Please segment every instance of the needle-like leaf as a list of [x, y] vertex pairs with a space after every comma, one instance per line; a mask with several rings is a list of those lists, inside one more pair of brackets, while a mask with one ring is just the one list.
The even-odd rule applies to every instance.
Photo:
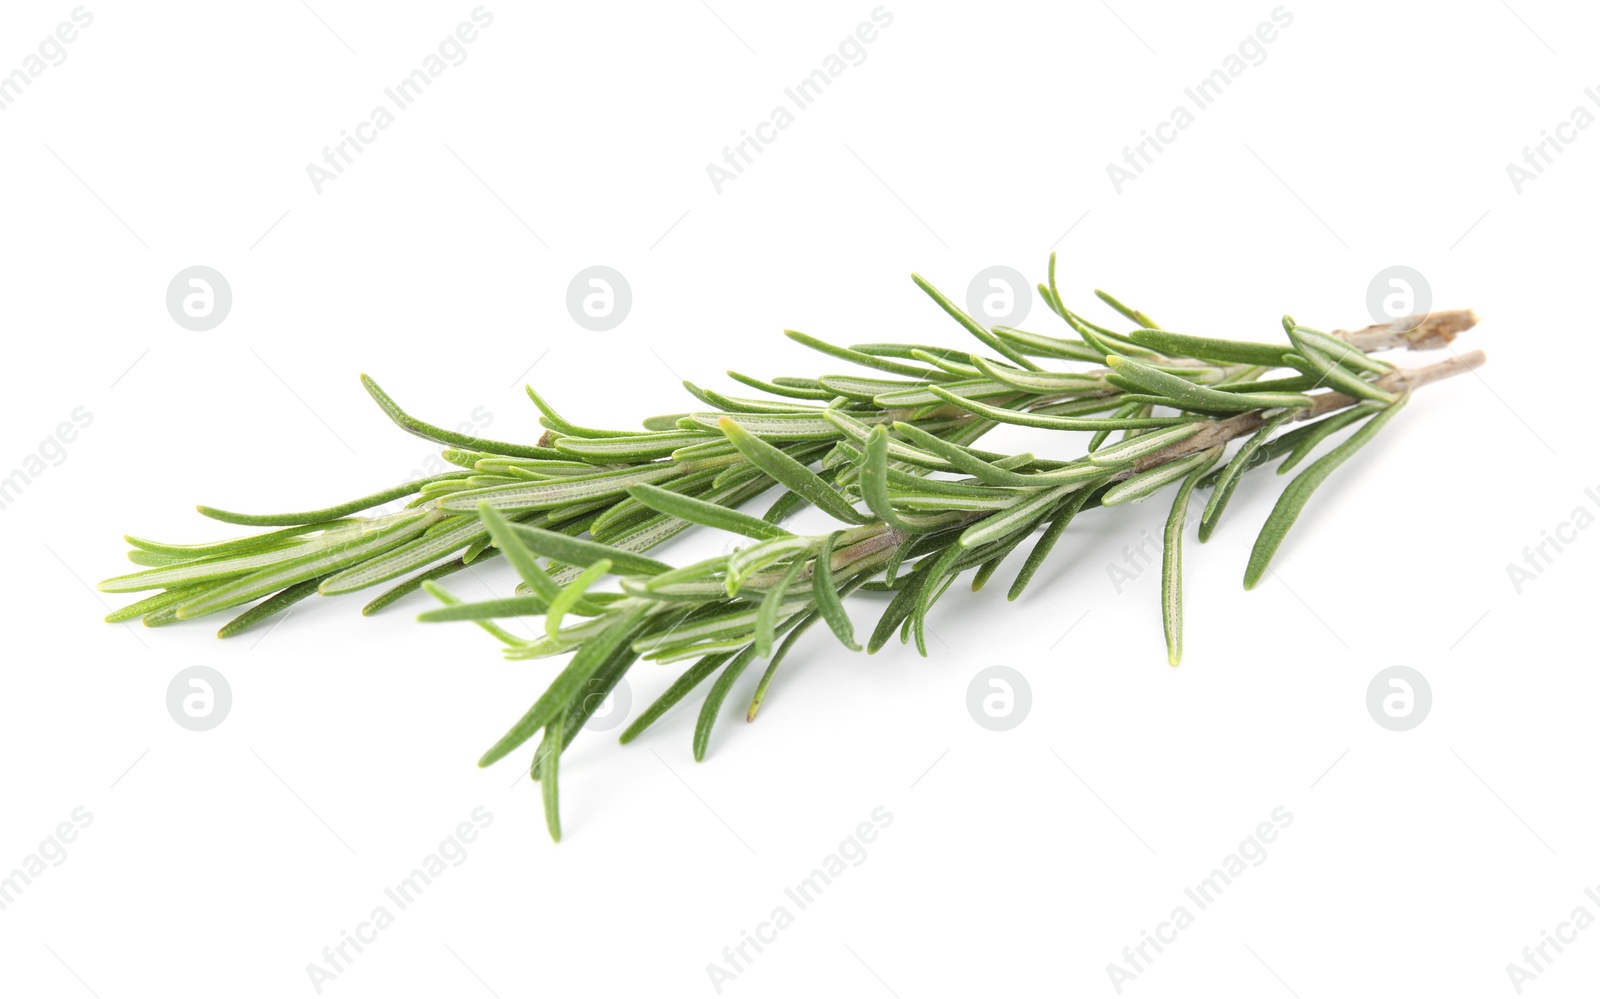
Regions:
[[1199, 538], [1202, 543], [1208, 540], [1226, 507], [1243, 472], [1252, 467], [1256, 454], [1271, 436], [1294, 415], [1294, 411], [1285, 411], [1269, 418], [1257, 432], [1251, 436], [1224, 468], [1215, 482], [1213, 493], [1203, 511], [1199, 528]]
[[1112, 308], [1141, 327], [1156, 328], [1156, 324], [1146, 315], [1140, 311], [1130, 308], [1108, 293], [1096, 288], [1095, 295]]
[[599, 633], [596, 638], [582, 644], [573, 659], [519, 721], [493, 746], [480, 758], [479, 767], [485, 767], [500, 759], [525, 742], [557, 716], [599, 666], [623, 643], [630, 638], [636, 625], [644, 616], [646, 608], [640, 606], [622, 613], [617, 621]]
[[822, 511], [846, 523], [861, 524], [868, 523], [872, 518], [860, 514], [831, 487], [815, 473], [785, 452], [762, 440], [727, 417], [718, 422], [721, 430], [747, 460], [796, 494]]
[[559, 763], [564, 734], [563, 719], [558, 717], [547, 726], [540, 753], [536, 753], [536, 758], [539, 762], [542, 804], [548, 832], [553, 841], [559, 842], [561, 838], [559, 811], [558, 779]]
[[1329, 475], [1379, 433], [1383, 428], [1403, 407], [1409, 397], [1402, 395], [1392, 404], [1367, 421], [1356, 433], [1311, 465], [1291, 482], [1280, 497], [1253, 547], [1244, 577], [1245, 589], [1251, 589], [1267, 571], [1270, 561], [1312, 494]]
[[1359, 371], [1344, 366], [1350, 358], [1357, 356], [1366, 357], [1350, 346], [1344, 345], [1342, 354], [1328, 354], [1321, 350], [1297, 328], [1291, 335], [1296, 347], [1295, 355], [1286, 355], [1286, 361], [1299, 364], [1307, 374], [1316, 374], [1321, 382], [1352, 396], [1376, 401], [1387, 404], [1393, 401], [1394, 395], [1360, 378]]
[[[530, 386], [525, 386], [525, 390], [531, 400], [541, 412], [541, 424], [562, 436], [591, 439], [602, 438], [623, 438], [635, 435], [630, 431], [618, 431], [592, 428], [575, 425], [561, 417], [548, 402]], [[553, 455], [540, 455], [559, 458], [561, 452], [557, 452]]]
[[542, 447], [521, 445], [475, 437], [446, 430], [416, 419], [404, 412], [384, 390], [370, 377], [363, 373], [360, 380], [368, 393], [390, 419], [403, 430], [428, 440], [468, 450], [491, 452], [495, 454], [534, 458], [543, 457], [559, 457], [558, 453]]
[[[1090, 417], [1076, 418], [1015, 411], [980, 403], [948, 392], [940, 386], [930, 386], [930, 392], [942, 399], [970, 412], [998, 422], [1044, 429], [1086, 431], [1166, 427], [1192, 422], [1190, 418], [1181, 416], [1163, 417]], [[1237, 407], [1243, 409], [1257, 408], [1250, 406]]]
[[1093, 465], [1108, 467], [1126, 466], [1147, 455], [1155, 453], [1182, 441], [1201, 430], [1205, 424], [1197, 421], [1182, 425], [1130, 438], [1110, 447], [1103, 448], [1088, 455], [1088, 461]]
[[1101, 496], [1101, 505], [1110, 507], [1142, 499], [1191, 472], [1195, 468], [1208, 469], [1221, 453], [1221, 447], [1217, 446], [1146, 470], [1115, 484]]
[[551, 638], [557, 638], [563, 617], [581, 603], [588, 588], [595, 582], [611, 570], [612, 564], [609, 559], [601, 559], [582, 570], [579, 575], [562, 587], [560, 591], [550, 603], [545, 615], [546, 631]]
[[1178, 666], [1182, 655], [1182, 540], [1190, 498], [1197, 482], [1220, 457], [1223, 450], [1219, 447], [1202, 454], [1208, 459], [1195, 465], [1178, 489], [1163, 533], [1162, 596], [1163, 624], [1167, 647], [1169, 665]]
[[1241, 364], [1273, 368], [1282, 367], [1283, 345], [1202, 337], [1155, 329], [1137, 329], [1128, 334], [1133, 341], [1169, 357], [1187, 357], [1212, 363], [1229, 364]]
[[948, 299], [945, 295], [919, 275], [913, 274], [912, 279], [936, 304], [965, 328], [971, 334], [993, 350], [1027, 370], [1040, 370], [1037, 366], [1003, 340], [995, 335]]
[[1149, 392], [1164, 397], [1180, 408], [1204, 411], [1239, 412], [1255, 409], [1309, 407], [1312, 403], [1309, 397], [1296, 393], [1230, 393], [1207, 387], [1128, 358], [1111, 356], [1107, 361], [1116, 373]]
[[317, 593], [320, 579], [314, 578], [289, 586], [229, 621], [218, 632], [218, 638], [232, 637], [249, 629], [293, 605]]
[[1348, 426], [1369, 416], [1375, 410], [1370, 406], [1361, 406], [1336, 413], [1297, 430], [1293, 439], [1293, 446], [1288, 455], [1276, 470], [1279, 475], [1286, 474], [1313, 452], [1324, 440]]
[[534, 554], [513, 530], [509, 522], [493, 507], [486, 503], [480, 506], [479, 516], [494, 543], [524, 582], [535, 594], [547, 603], [554, 601], [560, 593], [560, 586], [538, 563]]
[[920, 380], [948, 380], [951, 376], [939, 371], [901, 363], [888, 358], [830, 344], [795, 330], [784, 330], [785, 335], [796, 342], [822, 353], [866, 367]]
[[671, 566], [610, 544], [605, 544], [527, 525], [511, 524], [512, 532], [531, 552], [571, 566], [584, 567], [603, 559], [608, 560], [616, 572], [637, 575], [654, 575], [671, 570]]
[[756, 653], [759, 658], [766, 659], [771, 658], [778, 613], [788, 589], [807, 562], [804, 558], [796, 557], [775, 585], [767, 591], [759, 605], [755, 625], [755, 641]]
[[642, 713], [627, 727], [619, 738], [619, 742], [626, 744], [632, 741], [690, 692], [731, 658], [732, 653], [716, 653], [702, 658], [682, 674]]
[[719, 711], [734, 683], [753, 660], [756, 654], [755, 644], [749, 644], [737, 653], [723, 668], [703, 702], [695, 727], [693, 741], [693, 754], [696, 761], [703, 761], [709, 744], [709, 738], [717, 720]]
[[819, 616], [818, 612], [812, 612], [805, 615], [784, 638], [770, 660], [767, 667], [756, 688], [746, 715], [746, 722], [754, 721], [765, 699], [767, 691], [779, 667], [793, 647]]
[[767, 521], [709, 502], [678, 494], [649, 485], [637, 485], [629, 488], [629, 494], [654, 510], [701, 525], [716, 528], [758, 539], [770, 539], [792, 537], [791, 533]]
[[860, 651], [860, 645], [855, 641], [853, 625], [839, 597], [832, 567], [834, 547], [843, 532], [835, 532], [825, 537], [814, 561], [812, 589], [820, 612], [830, 629], [841, 643], [852, 651]]
[[1334, 359], [1339, 363], [1353, 368], [1370, 372], [1381, 376], [1393, 370], [1393, 365], [1379, 359], [1373, 358], [1349, 342], [1311, 328], [1296, 324], [1292, 321], [1292, 317], [1285, 317], [1285, 325], [1292, 341], [1299, 345], [1306, 345]]

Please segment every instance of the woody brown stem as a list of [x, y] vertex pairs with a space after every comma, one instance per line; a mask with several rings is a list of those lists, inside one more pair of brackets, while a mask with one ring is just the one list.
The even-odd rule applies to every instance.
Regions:
[[1475, 313], [1469, 309], [1437, 312], [1400, 318], [1387, 323], [1372, 325], [1356, 331], [1334, 331], [1332, 335], [1341, 338], [1366, 353], [1402, 347], [1411, 350], [1432, 350], [1448, 346], [1459, 333], [1473, 327], [1477, 321]]
[[[1267, 422], [1266, 410], [1255, 410], [1209, 424], [1200, 431], [1169, 447], [1146, 456], [1112, 478], [1120, 480], [1149, 469], [1256, 432]], [[1430, 365], [1393, 371], [1377, 380], [1376, 386], [1391, 392], [1406, 392], [1474, 369], [1486, 362], [1486, 355], [1480, 349]], [[1296, 421], [1312, 420], [1363, 401], [1341, 393], [1329, 391], [1313, 395], [1313, 405], [1302, 410], [1295, 417]]]

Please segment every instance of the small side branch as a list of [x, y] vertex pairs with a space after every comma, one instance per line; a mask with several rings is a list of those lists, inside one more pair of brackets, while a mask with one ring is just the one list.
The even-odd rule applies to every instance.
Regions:
[[[1113, 478], [1118, 480], [1253, 433], [1266, 423], [1266, 410], [1256, 410], [1215, 422], [1176, 444], [1146, 456]], [[1393, 392], [1405, 392], [1473, 370], [1486, 362], [1486, 355], [1480, 349], [1429, 365], [1407, 369], [1398, 369], [1379, 379], [1375, 385]], [[1313, 396], [1314, 404], [1296, 417], [1297, 421], [1311, 420], [1357, 404], [1362, 400], [1330, 390]]]
[[1458, 334], [1477, 325], [1477, 316], [1469, 309], [1437, 312], [1400, 318], [1384, 324], [1375, 324], [1356, 331], [1334, 331], [1333, 335], [1346, 341], [1366, 353], [1398, 348], [1413, 350], [1428, 350], [1441, 349], [1449, 345]]

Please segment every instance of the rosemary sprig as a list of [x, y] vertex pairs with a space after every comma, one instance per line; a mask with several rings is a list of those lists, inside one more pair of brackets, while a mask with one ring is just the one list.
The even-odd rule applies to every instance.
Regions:
[[[1407, 370], [1368, 356], [1368, 349], [1440, 347], [1474, 322], [1470, 313], [1441, 313], [1421, 321], [1329, 335], [1284, 319], [1285, 344], [1223, 340], [1167, 331], [1103, 291], [1098, 297], [1138, 327], [1124, 334], [1090, 322], [1061, 303], [1053, 259], [1041, 295], [1071, 336], [984, 327], [918, 276], [917, 284], [982, 345], [974, 352], [920, 344], [834, 345], [791, 330], [791, 340], [873, 373], [764, 380], [730, 371], [732, 378], [772, 398], [745, 399], [684, 383], [705, 410], [646, 420], [643, 432], [578, 427], [529, 389], [547, 432], [532, 446], [463, 436], [416, 420], [364, 375], [363, 384], [387, 415], [405, 430], [443, 444], [455, 470], [317, 511], [261, 516], [199, 508], [214, 520], [278, 530], [206, 545], [176, 546], [128, 538], [141, 571], [101, 583], [108, 592], [160, 591], [110, 616], [158, 625], [252, 604], [219, 632], [236, 634], [315, 592], [330, 594], [393, 584], [364, 608], [369, 614], [422, 587], [442, 601], [423, 621], [474, 621], [497, 638], [513, 660], [576, 653], [541, 696], [480, 762], [487, 766], [541, 734], [530, 773], [543, 782], [549, 832], [558, 839], [558, 757], [606, 693], [640, 660], [691, 665], [621, 736], [629, 742], [713, 675], [694, 730], [693, 753], [703, 759], [725, 700], [755, 660], [767, 663], [745, 715], [753, 720], [785, 655], [818, 619], [849, 649], [860, 649], [843, 598], [863, 587], [892, 593], [865, 647], [875, 652], [896, 634], [925, 654], [926, 620], [936, 601], [969, 569], [980, 588], [1016, 547], [1043, 528], [1007, 594], [1018, 599], [1072, 520], [1086, 510], [1138, 500], [1179, 482], [1163, 535], [1162, 612], [1169, 663], [1181, 658], [1181, 547], [1193, 490], [1214, 489], [1200, 520], [1200, 540], [1211, 537], [1242, 474], [1280, 455], [1284, 472], [1348, 425], [1360, 428], [1294, 478], [1260, 532], [1245, 574], [1247, 589], [1259, 580], [1313, 491], [1396, 416], [1412, 390], [1482, 363], [1479, 352]], [[1001, 423], [1092, 435], [1084, 454], [1071, 460], [980, 451], [975, 441]], [[437, 581], [476, 560], [503, 555], [522, 579], [515, 596], [474, 603], [454, 599]], [[641, 554], [692, 526], [729, 531], [751, 541], [732, 553], [677, 568]], [[815, 537], [792, 534], [780, 522], [802, 504], [814, 506], [844, 526]], [[545, 616], [543, 635], [521, 639], [493, 622], [526, 614]], [[762, 517], [735, 509], [775, 485], [782, 492]], [[398, 499], [409, 501], [399, 512], [357, 516]], [[1053, 371], [1034, 359], [1091, 366]], [[1224, 465], [1225, 450], [1237, 438], [1245, 443]]]

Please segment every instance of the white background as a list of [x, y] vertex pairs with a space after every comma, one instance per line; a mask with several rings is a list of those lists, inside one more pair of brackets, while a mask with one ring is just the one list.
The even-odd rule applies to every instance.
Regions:
[[[1594, 805], [1594, 576], [1600, 532], [1587, 530], [1518, 594], [1505, 569], [1582, 507], [1600, 512], [1585, 395], [1600, 129], [1588, 128], [1520, 195], [1505, 171], [1598, 87], [1594, 12], [1548, 1], [1288, 3], [1294, 23], [1120, 195], [1105, 170], [1270, 16], [1272, 3], [888, 4], [894, 23], [720, 195], [705, 170], [871, 15], [873, 3], [489, 4], [494, 24], [322, 194], [305, 172], [469, 15], [474, 5], [310, 0], [226, 8], [200, 3], [89, 5], [95, 20], [0, 116], [0, 328], [5, 338], [0, 475], [20, 466], [81, 405], [94, 420], [0, 515], [6, 557], [0, 873], [20, 863], [80, 805], [94, 820], [0, 916], [6, 995], [314, 996], [307, 970], [479, 805], [494, 819], [454, 866], [323, 991], [338, 995], [717, 994], [707, 973], [879, 805], [894, 818], [853, 866], [730, 983], [723, 995], [1115, 995], [1107, 970], [1280, 805], [1294, 816], [1274, 844], [1123, 993], [1156, 996], [1516, 995], [1506, 969], [1600, 886], [1600, 815]], [[491, 436], [530, 441], [540, 432], [521, 382], [537, 384], [577, 422], [616, 426], [687, 407], [677, 376], [728, 390], [722, 369], [804, 376], [842, 368], [781, 338], [786, 326], [838, 341], [964, 339], [906, 278], [915, 269], [959, 298], [978, 269], [1003, 262], [1037, 278], [1055, 248], [1067, 301], [1103, 319], [1091, 289], [1110, 288], [1177, 330], [1268, 338], [1285, 310], [1322, 329], [1366, 324], [1368, 280], [1393, 263], [1423, 272], [1439, 308], [1476, 307], [1484, 321], [1456, 346], [1489, 350], [1487, 368], [1427, 390], [1318, 495], [1256, 592], [1238, 584], [1253, 535], [1286, 480], [1258, 472], [1208, 545], [1188, 544], [1186, 660], [1164, 664], [1155, 570], [1116, 591], [1105, 568], [1165, 518], [1161, 502], [1083, 516], [1021, 602], [1004, 600], [1012, 566], [980, 595], [954, 589], [935, 611], [929, 660], [896, 644], [869, 660], [814, 632], [781, 671], [758, 725], [742, 724], [742, 687], [700, 765], [690, 756], [691, 704], [628, 748], [589, 732], [562, 761], [565, 842], [548, 842], [524, 753], [483, 772], [473, 762], [554, 675], [558, 662], [508, 664], [475, 628], [413, 623], [424, 597], [362, 620], [359, 597], [307, 601], [282, 626], [219, 643], [213, 620], [160, 630], [106, 625], [94, 581], [128, 570], [121, 533], [192, 542], [235, 533], [192, 513], [194, 502], [261, 511], [321, 506], [403, 479], [432, 452], [386, 423], [356, 382], [365, 370], [420, 416], [452, 426], [484, 406]], [[634, 309], [613, 332], [587, 333], [565, 311], [568, 279], [597, 262], [627, 275]], [[197, 735], [167, 716], [168, 680], [196, 663], [223, 671], [235, 700], [222, 726]], [[1026, 674], [1034, 706], [1020, 728], [993, 734], [967, 717], [967, 682], [996, 663]], [[210, 333], [181, 329], [163, 306], [172, 275], [200, 263], [231, 281], [233, 312]], [[1386, 732], [1364, 707], [1372, 675], [1398, 663], [1424, 672], [1435, 702], [1420, 728]], [[0, 74], [20, 67], [73, 8], [71, 0], [0, 8]], [[1600, 976], [1600, 928], [1587, 929], [1526, 989], [1544, 997], [1590, 994]], [[469, 597], [508, 592], [514, 580], [496, 563], [450, 582]], [[1071, 456], [1082, 440], [995, 434], [994, 445]], [[630, 676], [635, 713], [669, 682], [668, 671], [640, 666]], [[703, 535], [663, 550], [674, 561], [715, 552], [727, 539]], [[1025, 327], [1055, 333], [1037, 301]]]

